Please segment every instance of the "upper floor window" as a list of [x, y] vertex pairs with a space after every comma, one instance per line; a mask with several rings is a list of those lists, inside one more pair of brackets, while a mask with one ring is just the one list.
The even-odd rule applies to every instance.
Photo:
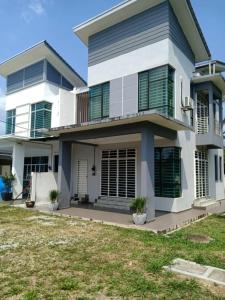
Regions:
[[59, 86], [69, 90], [73, 90], [73, 85], [58, 71], [48, 62], [47, 63], [47, 80], [56, 84]]
[[209, 129], [209, 107], [208, 109], [209, 103], [209, 92], [206, 88], [206, 90], [201, 90], [197, 91], [197, 133], [200, 134], [204, 134], [208, 133]]
[[88, 117], [89, 121], [104, 118], [109, 116], [109, 104], [110, 86], [109, 82], [91, 87], [89, 92]]
[[43, 130], [45, 129], [49, 129], [51, 126], [51, 114], [52, 104], [48, 102], [44, 101], [42, 101], [31, 105], [31, 137], [35, 138], [44, 136], [43, 135]]
[[139, 74], [139, 94], [138, 107], [139, 111], [143, 111], [148, 110], [155, 109], [157, 112], [162, 113], [168, 116], [173, 117], [174, 113], [174, 69], [168, 65], [167, 65], [156, 68], [140, 73]]
[[12, 110], [10, 110], [6, 112], [6, 134], [14, 134], [15, 132], [15, 126], [16, 114], [16, 110], [14, 109]]
[[42, 60], [23, 69], [16, 72], [7, 76], [7, 92], [12, 92], [17, 90], [28, 86], [32, 84], [43, 80], [44, 76], [44, 60]]

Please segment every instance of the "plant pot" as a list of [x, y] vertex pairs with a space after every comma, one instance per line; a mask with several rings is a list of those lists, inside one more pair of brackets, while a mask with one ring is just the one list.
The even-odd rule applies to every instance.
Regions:
[[53, 211], [57, 210], [59, 205], [58, 202], [53, 202], [49, 204], [49, 210]]
[[2, 200], [7, 201], [13, 200], [12, 199], [12, 195], [13, 197], [12, 192], [3, 192], [2, 194], [1, 192]]
[[26, 207], [29, 208], [33, 208], [35, 204], [35, 201], [26, 201], [25, 204], [26, 202]]
[[147, 217], [147, 214], [146, 213], [142, 214], [138, 214], [137, 213], [133, 214], [133, 220], [134, 224], [139, 225], [144, 225], [146, 221]]

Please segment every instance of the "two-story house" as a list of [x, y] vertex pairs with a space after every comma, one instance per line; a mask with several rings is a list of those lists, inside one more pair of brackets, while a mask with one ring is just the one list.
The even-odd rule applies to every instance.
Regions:
[[146, 197], [148, 220], [154, 219], [156, 210], [178, 212], [188, 209], [195, 205], [201, 205], [224, 198], [222, 115], [222, 98], [225, 92], [225, 82], [221, 72], [225, 71], [225, 64], [221, 62], [211, 61], [211, 55], [189, 0], [128, 0], [74, 28], [74, 32], [88, 48], [88, 91], [77, 93], [77, 122], [70, 126], [62, 126], [51, 129], [49, 133], [59, 138], [59, 174], [60, 208], [70, 207], [70, 199], [74, 194], [87, 196], [98, 207], [128, 209], [133, 198], [137, 196]]
[[6, 80], [6, 135], [0, 137], [0, 153], [11, 157], [12, 173], [16, 175], [16, 180], [14, 186], [14, 197], [21, 197], [24, 189], [29, 184], [31, 172], [48, 172], [49, 169], [57, 172], [58, 168], [58, 143], [57, 139], [52, 139], [47, 132], [49, 128], [68, 125], [76, 122], [75, 116], [76, 102], [76, 89], [86, 86], [86, 83], [60, 55], [45, 41], [43, 41], [0, 64], [0, 73]]

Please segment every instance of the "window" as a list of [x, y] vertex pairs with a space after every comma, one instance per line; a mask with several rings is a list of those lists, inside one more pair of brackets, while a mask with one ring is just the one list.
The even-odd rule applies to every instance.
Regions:
[[73, 85], [63, 76], [62, 75], [59, 71], [48, 62], [47, 63], [47, 80], [58, 85], [59, 86], [69, 90], [73, 90]]
[[219, 160], [219, 171], [220, 181], [224, 181], [222, 179], [222, 158], [220, 155]]
[[218, 181], [218, 157], [216, 154], [214, 157], [215, 172], [215, 181]]
[[6, 112], [6, 134], [14, 134], [15, 132], [15, 126], [16, 114], [16, 110], [14, 109], [12, 110], [10, 110]]
[[33, 104], [32, 103], [31, 110], [32, 110], [31, 115], [31, 137], [35, 138], [44, 136], [42, 131], [45, 129], [49, 129], [51, 126], [51, 112], [52, 104], [45, 101], [37, 103]]
[[176, 198], [181, 197], [181, 149], [177, 147], [168, 147], [164, 148], [155, 148], [155, 196], [159, 197]]
[[101, 170], [101, 195], [104, 196], [119, 197], [130, 198], [134, 198], [136, 193], [136, 149], [120, 149], [118, 150], [106, 150], [102, 151]]
[[11, 92], [25, 87], [31, 85], [31, 84], [39, 82], [43, 80], [44, 70], [44, 60], [42, 60], [23, 69], [7, 76], [7, 92]]
[[143, 72], [139, 74], [139, 98], [138, 103], [139, 111], [142, 111], [154, 109], [158, 112], [164, 114], [168, 116], [173, 117], [174, 113], [174, 69], [168, 65], [160, 67]]
[[209, 193], [208, 178], [208, 154], [207, 150], [203, 149], [196, 151], [195, 152], [195, 173], [196, 183], [196, 198], [203, 198], [207, 197]]
[[23, 184], [24, 188], [28, 186], [31, 178], [31, 172], [48, 172], [48, 156], [41, 156], [39, 157], [25, 157], [24, 160], [24, 167]]
[[91, 87], [89, 93], [89, 108], [88, 106], [89, 112], [89, 121], [104, 118], [109, 116], [109, 92], [110, 86], [109, 82], [103, 84]]
[[213, 106], [213, 122], [214, 130], [215, 134], [220, 135], [221, 133], [220, 115], [220, 102], [219, 100], [215, 100], [215, 96], [214, 95]]
[[197, 133], [200, 134], [204, 134], [208, 133], [209, 129], [209, 111], [208, 107], [209, 101], [209, 94], [208, 90], [201, 90], [197, 92]]
[[57, 174], [58, 170], [59, 158], [59, 155], [54, 155], [54, 172], [56, 172]]

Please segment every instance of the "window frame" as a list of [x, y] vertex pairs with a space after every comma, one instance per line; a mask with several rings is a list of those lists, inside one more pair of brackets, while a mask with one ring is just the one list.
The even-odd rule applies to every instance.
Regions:
[[[106, 81], [106, 82], [96, 85], [92, 86], [89, 88], [88, 99], [88, 121], [92, 121], [104, 119], [109, 117], [110, 99], [110, 81]], [[101, 91], [100, 98], [101, 98], [101, 116], [99, 117], [94, 118], [90, 118], [90, 107], [91, 99], [96, 97], [100, 97], [98, 96], [99, 95], [91, 97], [91, 89], [94, 88], [98, 88], [96, 87], [100, 87]], [[107, 115], [103, 115], [103, 108], [104, 90], [104, 86], [105, 86], [108, 85], [108, 95], [109, 93], [108, 100], [108, 113]]]
[[218, 171], [219, 171], [218, 168], [219, 170], [218, 165], [218, 156], [216, 153], [214, 156], [214, 165], [215, 177], [215, 181], [218, 182], [219, 181], [219, 177], [218, 174], [219, 176]]
[[[7, 110], [6, 113], [6, 125], [5, 131], [7, 135], [11, 135], [15, 134], [16, 120], [16, 109], [10, 109], [12, 110]], [[6, 128], [10, 125], [10, 130], [11, 128], [10, 132], [8, 132], [8, 128]], [[7, 115], [8, 114], [11, 112], [13, 114], [10, 116]], [[10, 119], [10, 123], [9, 122]]]
[[[47, 101], [41, 101], [31, 104], [31, 116], [30, 123], [31, 121], [30, 132], [30, 136], [33, 138], [38, 138], [43, 137], [43, 133], [41, 131], [39, 136], [36, 134], [38, 130], [42, 130], [51, 128], [52, 114], [52, 103]], [[46, 127], [38, 128], [36, 128], [37, 114], [37, 112], [42, 112], [40, 111], [46, 112], [50, 112], [50, 125], [51, 126], [47, 127], [44, 125], [42, 125]], [[50, 105], [51, 107], [50, 109], [44, 108], [38, 109], [36, 108], [37, 104], [42, 104], [40, 103], [45, 103]], [[32, 120], [34, 114], [34, 128], [32, 128], [33, 118]], [[35, 109], [33, 110], [32, 106], [35, 106]], [[43, 123], [47, 121], [45, 120], [43, 120]]]
[[[142, 112], [150, 110], [155, 110], [159, 109], [163, 107], [167, 107], [168, 109], [172, 109], [173, 113], [172, 112], [172, 116], [170, 116], [169, 112], [167, 113], [170, 117], [174, 117], [175, 113], [175, 75], [176, 69], [172, 66], [169, 64], [163, 64], [165, 65], [160, 65], [160, 66], [145, 70], [138, 73], [138, 112]], [[169, 70], [170, 68], [173, 72], [173, 104], [172, 108], [169, 104], [169, 99], [167, 99], [167, 105], [150, 108], [150, 82], [149, 80], [150, 72], [164, 67], [168, 67], [168, 72], [167, 77], [164, 77], [160, 79], [154, 80], [154, 82], [158, 81], [166, 80], [167, 78], [167, 84], [169, 81]], [[147, 89], [148, 96], [148, 108], [146, 109], [141, 109], [139, 108], [140, 94], [140, 89], [139, 87], [140, 83], [139, 78], [140, 80], [140, 75], [145, 73], [148, 73], [148, 91]], [[167, 93], [169, 92], [169, 88], [167, 85]]]

